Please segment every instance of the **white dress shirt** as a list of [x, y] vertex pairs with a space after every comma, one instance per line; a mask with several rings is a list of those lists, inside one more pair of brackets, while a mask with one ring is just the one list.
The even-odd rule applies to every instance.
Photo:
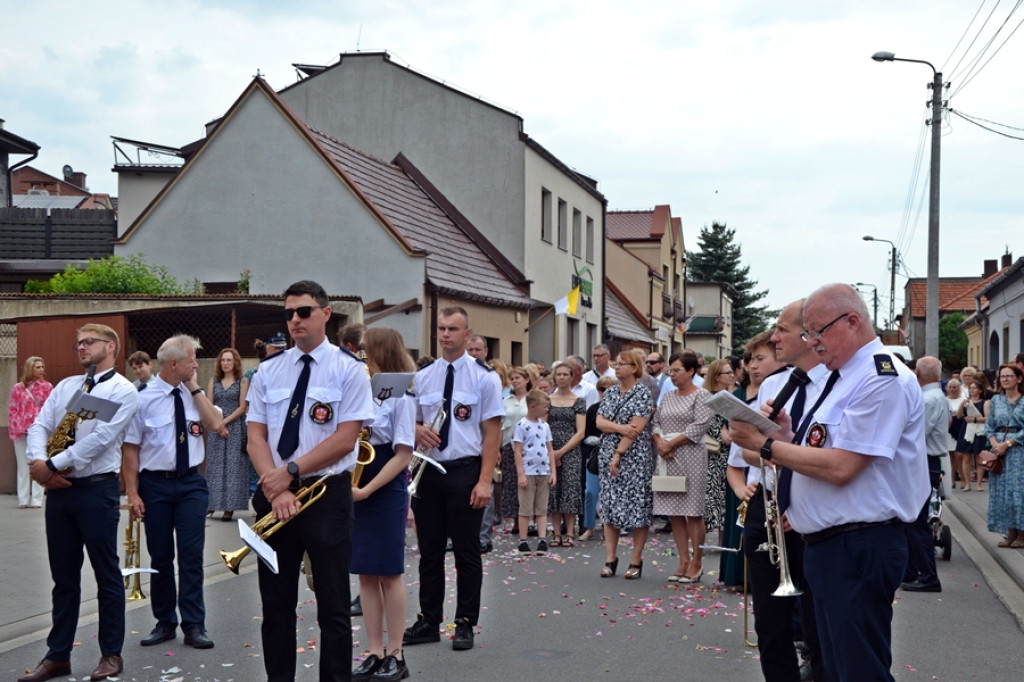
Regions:
[[125, 442], [139, 446], [139, 471], [175, 471], [177, 458], [173, 388], [179, 388], [185, 415], [187, 440], [189, 451], [189, 467], [199, 466], [205, 458], [202, 421], [193, 396], [183, 384], [172, 386], [155, 373], [146, 385], [146, 389], [139, 393], [139, 407], [126, 432]]

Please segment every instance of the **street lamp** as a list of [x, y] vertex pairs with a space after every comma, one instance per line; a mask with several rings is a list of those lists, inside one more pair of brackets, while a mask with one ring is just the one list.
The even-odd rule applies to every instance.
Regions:
[[876, 329], [878, 329], [878, 299], [877, 286], [869, 283], [858, 282], [854, 285], [857, 287], [871, 287], [873, 290], [873, 301], [874, 323]]
[[863, 237], [863, 241], [873, 241], [886, 242], [892, 246], [891, 259], [891, 275], [890, 298], [889, 327], [894, 329], [895, 325], [895, 279], [897, 264], [897, 260], [898, 256], [896, 246], [893, 242], [885, 239], [874, 238], [873, 236], [868, 235]]
[[880, 51], [871, 56], [874, 61], [900, 61], [925, 64], [933, 70], [933, 81], [929, 86], [932, 90], [931, 106], [932, 112], [930, 123], [932, 128], [928, 247], [928, 266], [926, 296], [925, 334], [925, 354], [938, 358], [939, 344], [938, 326], [939, 306], [939, 214], [940, 180], [941, 117], [942, 107], [942, 74], [928, 61], [911, 59], [897, 58], [893, 52]]

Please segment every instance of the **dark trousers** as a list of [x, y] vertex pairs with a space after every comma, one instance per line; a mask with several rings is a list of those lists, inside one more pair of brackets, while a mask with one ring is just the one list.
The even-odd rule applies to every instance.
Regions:
[[[308, 551], [315, 584], [320, 657], [319, 678], [322, 682], [350, 680], [352, 665], [352, 641], [349, 576], [353, 511], [350, 477], [348, 473], [329, 478], [326, 491], [320, 499], [308, 505], [295, 517], [267, 540], [277, 553], [279, 571], [276, 575], [260, 561], [258, 569], [260, 593], [263, 604], [263, 621], [261, 626], [265, 668], [269, 682], [295, 680], [297, 655], [296, 612], [300, 566], [304, 552]], [[253, 498], [254, 509], [261, 518], [272, 509], [261, 488]]]
[[758, 547], [768, 539], [764, 521], [764, 504], [760, 488], [749, 503], [744, 528], [743, 548], [748, 562], [750, 589], [754, 610], [754, 622], [762, 671], [766, 682], [796, 682], [800, 681], [799, 664], [794, 642], [801, 639], [808, 647], [815, 680], [824, 682], [828, 680], [822, 659], [811, 590], [804, 577], [804, 544], [798, 533], [791, 531], [785, 534], [787, 560], [792, 581], [804, 592], [798, 597], [777, 597], [772, 595], [781, 582], [780, 569], [772, 564], [767, 551], [757, 551]]
[[411, 504], [415, 519], [419, 546], [420, 609], [426, 622], [436, 626], [444, 620], [443, 607], [445, 592], [445, 554], [448, 537], [452, 540], [457, 576], [456, 620], [466, 619], [475, 627], [479, 618], [483, 571], [478, 538], [483, 509], [471, 509], [470, 495], [480, 476], [480, 458], [475, 458], [451, 467], [445, 462], [448, 473], [443, 475], [430, 465], [425, 469], [420, 483], [418, 496], [413, 498]]
[[51, 574], [54, 585], [52, 590], [53, 624], [47, 639], [48, 651], [45, 657], [57, 661], [68, 661], [73, 647], [81, 600], [81, 571], [86, 550], [96, 578], [99, 614], [98, 641], [102, 656], [121, 655], [125, 633], [125, 591], [117, 549], [120, 492], [118, 478], [112, 477], [95, 483], [75, 484], [68, 488], [48, 491], [45, 512], [47, 544]]
[[819, 636], [826, 668], [831, 679], [837, 682], [858, 681], [893, 680], [890, 670], [892, 662], [891, 639], [892, 603], [906, 566], [907, 558], [907, 542], [902, 522], [869, 527], [839, 534], [805, 549], [805, 575], [814, 593]]
[[[205, 628], [205, 610], [203, 597], [205, 529], [209, 495], [205, 478], [198, 472], [179, 479], [169, 479], [142, 470], [139, 477], [138, 489], [145, 506], [144, 524], [151, 567], [159, 571], [151, 576], [151, 607], [158, 624], [173, 627], [177, 625], [179, 611], [183, 632], [197, 626]], [[178, 569], [178, 585], [175, 584], [175, 540], [177, 545]]]
[[[908, 564], [903, 578], [906, 583], [918, 580], [922, 583], [933, 583], [938, 581], [935, 557], [935, 545], [931, 527], [928, 521], [931, 503], [930, 497], [925, 502], [916, 520], [905, 525], [908, 549]], [[933, 488], [939, 488], [941, 479], [940, 457], [928, 455], [930, 480]]]

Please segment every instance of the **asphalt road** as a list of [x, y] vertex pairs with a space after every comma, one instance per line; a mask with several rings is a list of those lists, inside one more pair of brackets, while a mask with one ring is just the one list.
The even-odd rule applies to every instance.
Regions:
[[[676, 566], [671, 535], [655, 535], [647, 547], [644, 576], [637, 582], [597, 577], [604, 559], [603, 547], [595, 542], [578, 544], [572, 549], [553, 550], [547, 557], [520, 557], [512, 537], [496, 537], [496, 551], [486, 557], [483, 608], [474, 651], [454, 652], [447, 641], [408, 648], [406, 655], [414, 679], [431, 680], [761, 680], [756, 650], [744, 646], [742, 594], [716, 588], [717, 558], [708, 560], [703, 584], [691, 588], [663, 582]], [[1020, 680], [1024, 636], [1015, 618], [991, 592], [980, 572], [956, 544], [951, 561], [938, 563], [944, 591], [938, 594], [899, 594], [895, 604], [893, 676], [899, 680]], [[126, 669], [122, 679], [173, 681], [243, 681], [264, 679], [259, 630], [260, 610], [254, 559], [250, 557], [237, 578], [217, 563], [207, 567], [208, 631], [217, 644], [213, 650], [195, 651], [178, 640], [147, 650], [137, 644], [154, 626], [147, 601], [130, 603], [124, 656]], [[45, 654], [46, 624], [0, 644], [0, 678], [13, 680]], [[317, 680], [317, 632], [313, 594], [302, 588], [306, 600], [298, 605], [299, 661], [297, 680]], [[80, 680], [97, 662], [95, 616], [85, 615], [78, 631], [80, 646], [73, 655], [73, 674]], [[410, 621], [416, 614], [415, 548], [407, 551]], [[353, 620], [356, 659], [365, 647], [361, 618]], [[210, 523], [211, 541], [225, 540], [225, 524]], [[454, 571], [449, 570], [450, 604], [454, 604]], [[6, 595], [16, 575], [4, 570]], [[40, 604], [48, 604], [48, 593], [30, 595]], [[628, 549], [620, 548], [623, 569]]]

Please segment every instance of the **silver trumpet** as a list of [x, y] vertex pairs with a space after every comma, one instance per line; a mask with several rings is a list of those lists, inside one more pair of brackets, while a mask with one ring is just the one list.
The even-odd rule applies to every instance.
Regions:
[[[410, 464], [410, 471], [413, 475], [412, 481], [408, 487], [408, 491], [411, 496], [416, 497], [419, 483], [427, 462], [439, 470], [442, 474], [446, 474], [446, 470], [442, 465], [432, 458], [428, 456], [429, 449], [419, 449], [413, 452], [413, 458]], [[443, 398], [441, 404], [431, 421], [427, 426], [432, 430], [438, 432], [449, 415], [444, 409], [445, 401]]]
[[[780, 597], [794, 597], [803, 593], [794, 583], [789, 567], [783, 526], [776, 495], [768, 490], [765, 463], [763, 457], [759, 462], [765, 512], [765, 524], [767, 532], [768, 540], [758, 547], [757, 551], [768, 551], [770, 563], [780, 569], [780, 584], [771, 596]], [[776, 486], [779, 477], [776, 477]]]

